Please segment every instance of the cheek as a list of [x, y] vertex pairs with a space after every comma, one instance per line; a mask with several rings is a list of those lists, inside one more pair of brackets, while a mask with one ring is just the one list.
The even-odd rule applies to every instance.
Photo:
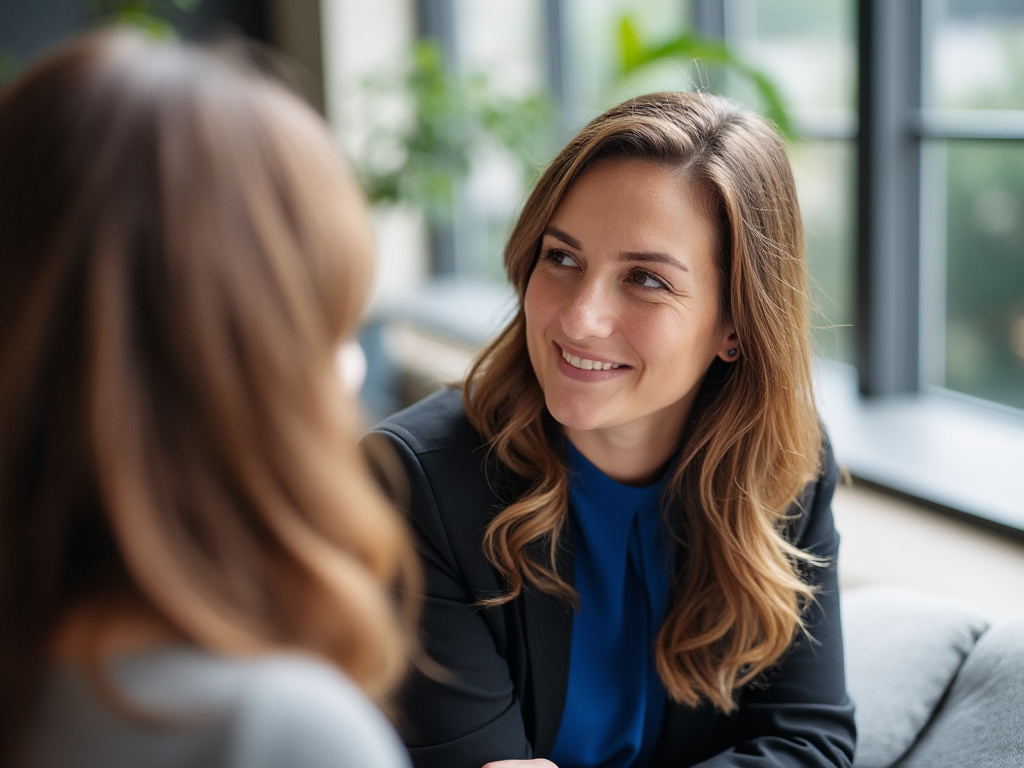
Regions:
[[553, 292], [543, 279], [534, 275], [528, 284], [524, 297], [523, 308], [529, 337], [543, 333], [553, 318], [557, 316], [558, 310], [556, 297]]
[[539, 347], [544, 344], [542, 336], [546, 322], [542, 316], [545, 303], [538, 294], [541, 292], [535, 279], [531, 277], [524, 295], [523, 304], [523, 310], [525, 321], [527, 351], [532, 366], [537, 375]]
[[634, 348], [659, 374], [671, 379], [678, 379], [681, 375], [687, 382], [692, 375], [702, 376], [716, 355], [718, 334], [713, 323], [701, 317], [682, 317], [674, 315], [670, 317], [650, 318], [636, 317], [622, 326], [628, 334]]

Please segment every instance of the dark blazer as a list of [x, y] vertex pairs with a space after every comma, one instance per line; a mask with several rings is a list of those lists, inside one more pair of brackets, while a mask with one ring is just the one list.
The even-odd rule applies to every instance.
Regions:
[[[482, 535], [492, 515], [526, 491], [522, 481], [488, 458], [480, 437], [466, 419], [459, 391], [448, 388], [381, 422], [366, 440], [389, 439], [408, 473], [411, 518], [425, 570], [426, 593], [421, 636], [428, 654], [450, 672], [438, 681], [416, 671], [401, 693], [399, 726], [417, 768], [478, 768], [490, 760], [547, 756], [555, 742], [566, 696], [573, 610], [558, 600], [532, 589], [501, 607], [482, 609], [474, 604], [481, 598], [500, 594], [504, 584], [482, 552]], [[703, 704], [695, 708], [669, 703], [652, 766], [755, 768], [850, 766], [854, 742], [853, 708], [846, 694], [835, 560], [838, 544], [830, 504], [838, 473], [829, 448], [822, 478], [806, 490], [791, 538], [800, 547], [830, 559], [827, 567], [814, 569], [807, 578], [819, 588], [817, 601], [807, 612], [811, 641], [801, 636], [769, 676], [738, 692], [738, 709], [726, 716]], [[559, 572], [571, 583], [573, 568], [571, 547], [562, 549]]]

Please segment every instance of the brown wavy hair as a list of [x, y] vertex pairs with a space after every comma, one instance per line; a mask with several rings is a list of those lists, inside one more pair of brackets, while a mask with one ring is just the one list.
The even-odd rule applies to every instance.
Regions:
[[679, 463], [665, 492], [669, 523], [684, 552], [668, 614], [657, 641], [657, 669], [672, 699], [692, 706], [705, 699], [724, 712], [735, 708], [733, 694], [777, 661], [803, 627], [801, 614], [814, 592], [800, 576], [816, 559], [792, 546], [784, 534], [791, 504], [820, 470], [822, 435], [813, 397], [804, 244], [795, 187], [785, 148], [770, 124], [707, 93], [654, 93], [626, 101], [593, 120], [560, 152], [543, 173], [515, 223], [503, 256], [507, 274], [520, 299], [517, 314], [472, 365], [463, 390], [470, 421], [488, 442], [493, 456], [530, 482], [532, 490], [496, 515], [485, 533], [485, 553], [507, 581], [508, 591], [492, 603], [510, 601], [528, 586], [577, 602], [575, 591], [557, 574], [556, 561], [568, 514], [568, 484], [562, 432], [548, 412], [527, 353], [523, 296], [537, 260], [543, 231], [573, 182], [597, 161], [609, 158], [634, 159], [676, 169], [686, 177], [717, 225], [722, 314], [733, 322], [742, 353], [734, 364], [715, 359], [707, 373], [683, 434]]
[[363, 198], [320, 117], [289, 91], [240, 61], [183, 44], [153, 42], [133, 32], [106, 30], [73, 41], [32, 67], [0, 97], [0, 627], [0, 760], [4, 765], [29, 718], [53, 637], [73, 607], [98, 598], [142, 609], [182, 640], [226, 655], [290, 649], [314, 652], [337, 665], [378, 701], [388, 696], [406, 669], [420, 579], [414, 548], [402, 521], [377, 488], [357, 444], [361, 419], [357, 400], [339, 387], [337, 345], [354, 334], [372, 280], [372, 240]]

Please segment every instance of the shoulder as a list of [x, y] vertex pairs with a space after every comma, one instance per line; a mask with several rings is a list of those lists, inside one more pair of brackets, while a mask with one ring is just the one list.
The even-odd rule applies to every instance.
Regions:
[[434, 573], [458, 574], [460, 582], [471, 584], [481, 592], [490, 593], [498, 589], [493, 569], [483, 552], [482, 537], [488, 523], [498, 511], [522, 495], [525, 490], [525, 481], [515, 476], [492, 456], [483, 440], [468, 421], [459, 389], [447, 388], [378, 423], [363, 440], [368, 443], [387, 441], [380, 459], [397, 458], [404, 472], [395, 491], [400, 507], [404, 509], [416, 535], [429, 580]]
[[432, 497], [443, 515], [463, 509], [470, 513], [467, 519], [480, 517], [476, 512], [490, 510], [498, 501], [516, 497], [521, 492], [518, 481], [498, 462], [492, 457], [484, 440], [471, 425], [465, 412], [461, 392], [454, 388], [446, 388], [387, 418], [375, 426], [363, 439], [368, 445], [386, 439], [389, 453], [396, 454], [404, 467], [413, 509], [422, 507]]
[[[143, 717], [128, 717], [97, 689], [86, 668], [66, 662], [49, 668], [29, 746], [28, 766], [79, 766], [83, 768], [145, 765], [154, 768], [176, 768], [183, 765], [216, 765], [228, 768], [408, 768], [408, 756], [386, 718], [351, 680], [331, 664], [300, 654], [280, 653], [248, 658], [216, 655], [198, 648], [171, 646], [115, 657], [109, 669], [118, 696], [129, 710]], [[146, 719], [150, 716], [170, 727], [155, 727]]]
[[382, 768], [408, 768], [408, 756], [393, 728], [376, 706], [344, 673], [324, 661], [297, 654], [278, 654], [245, 663], [244, 683], [239, 689], [231, 737], [238, 765], [256, 768], [312, 768], [378, 766]]
[[371, 430], [370, 435], [384, 435], [404, 443], [416, 454], [440, 450], [474, 450], [481, 447], [483, 442], [468, 420], [463, 404], [461, 391], [453, 387], [446, 387], [382, 421]]

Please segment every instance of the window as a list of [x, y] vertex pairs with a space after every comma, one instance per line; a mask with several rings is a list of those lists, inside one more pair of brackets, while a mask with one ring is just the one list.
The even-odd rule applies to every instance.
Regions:
[[[819, 316], [816, 326], [822, 406], [840, 457], [856, 477], [1024, 537], [1024, 235], [1024, 8], [1018, 0], [545, 0], [501, 5], [485, 0], [419, 0], [421, 31], [434, 19], [462, 66], [475, 65], [530, 88], [546, 81], [561, 108], [550, 147], [552, 151], [592, 116], [633, 91], [706, 87], [758, 108], [758, 96], [742, 78], [698, 64], [667, 62], [628, 82], [616, 78], [616, 22], [625, 13], [651, 41], [688, 29], [725, 40], [733, 52], [770, 75], [784, 93], [798, 136], [790, 149], [806, 225], [809, 259]], [[523, 192], [503, 183], [500, 170], [485, 163], [471, 175], [456, 224], [452, 271], [493, 277], [499, 273], [501, 242]]]
[[[512, 3], [482, 2], [478, 0], [454, 0], [453, 5], [458, 33], [454, 42], [457, 66], [469, 73], [484, 73], [498, 94], [511, 96], [543, 90], [546, 86], [546, 20], [543, 0], [518, 0]], [[526, 181], [510, 158], [495, 152], [478, 158], [466, 182], [460, 189], [455, 221], [457, 236], [454, 243], [455, 271], [475, 274], [502, 281], [501, 256], [509, 224], [509, 213], [516, 209], [525, 191]], [[539, 167], [549, 159], [545, 156], [532, 159]]]
[[[1024, 251], [978, 230], [1004, 216], [1007, 205], [1013, 205], [1015, 185], [1003, 184], [1000, 166], [1021, 162], [1021, 112], [1012, 110], [1002, 88], [1001, 110], [984, 112], [981, 99], [1004, 78], [1016, 76], [1000, 37], [1014, 50], [1022, 15], [1019, 3], [861, 0], [857, 11], [859, 37], [856, 378], [859, 397], [848, 386], [841, 397], [841, 422], [854, 437], [849, 448], [854, 471], [875, 481], [1018, 533], [1024, 528], [1024, 485], [1018, 468], [1024, 455], [1024, 416], [1017, 409], [1024, 370], [1012, 347], [1013, 307], [1024, 297]], [[993, 68], [1006, 71], [993, 79], [978, 71], [979, 58], [965, 42], [989, 50], [983, 58], [990, 74]], [[1001, 199], [1003, 214], [991, 202]]]
[[925, 305], [925, 323], [937, 332], [926, 341], [923, 377], [927, 383], [1018, 408], [1024, 408], [1024, 9], [1019, 2], [946, 1], [926, 3], [922, 15], [922, 108], [919, 129], [922, 140], [922, 241], [927, 245], [922, 260], [923, 281], [933, 291]]

